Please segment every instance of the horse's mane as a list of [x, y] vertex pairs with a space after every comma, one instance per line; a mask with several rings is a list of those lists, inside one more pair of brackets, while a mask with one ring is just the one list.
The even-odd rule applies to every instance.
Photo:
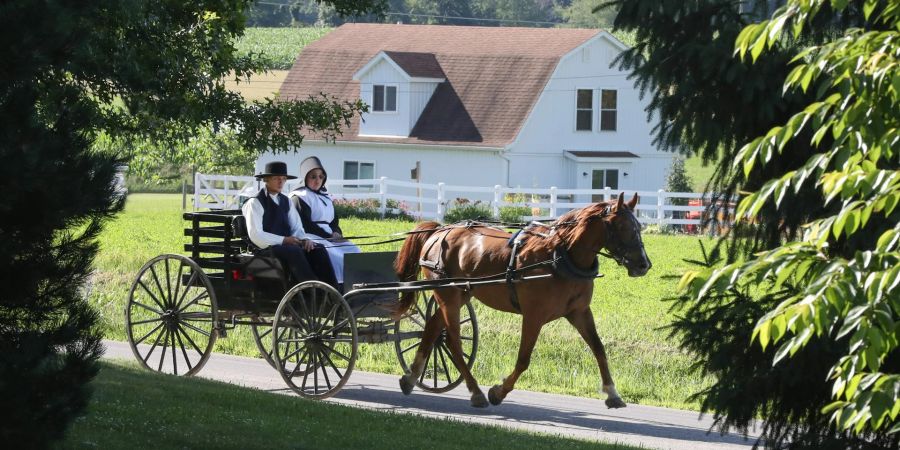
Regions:
[[[554, 225], [559, 225], [555, 232], [545, 237], [530, 235], [520, 249], [524, 252], [528, 252], [544, 250], [552, 250], [562, 245], [568, 248], [574, 242], [578, 240], [587, 232], [590, 218], [602, 214], [612, 202], [599, 202], [585, 207], [567, 212], [558, 218]], [[539, 232], [549, 233], [551, 227], [545, 225]]]

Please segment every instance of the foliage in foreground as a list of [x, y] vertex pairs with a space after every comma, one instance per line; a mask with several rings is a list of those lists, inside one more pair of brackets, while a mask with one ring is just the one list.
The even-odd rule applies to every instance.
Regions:
[[[693, 2], [636, 0], [613, 2], [622, 6], [615, 23], [618, 28], [636, 31], [638, 45], [625, 53], [619, 62], [634, 73], [637, 84], [650, 98], [649, 113], [659, 114], [656, 142], [670, 150], [699, 155], [706, 161], [718, 162], [707, 189], [727, 199], [763, 189], [781, 200], [758, 203], [754, 220], [737, 223], [723, 247], [722, 265], [737, 262], [780, 246], [786, 240], [801, 240], [810, 230], [806, 225], [820, 218], [837, 215], [843, 207], [837, 201], [825, 202], [827, 194], [815, 184], [820, 169], [803, 169], [820, 151], [817, 137], [825, 149], [840, 140], [841, 130], [859, 136], [846, 126], [833, 136], [825, 121], [810, 121], [802, 128], [793, 116], [832, 94], [826, 81], [813, 82], [808, 89], [784, 89], [785, 78], [799, 76], [800, 83], [811, 83], [812, 71], [792, 72], [797, 62], [790, 62], [808, 46], [828, 43], [855, 27], [884, 31], [892, 27], [868, 21], [871, 12], [886, 7], [884, 2], [795, 2], [789, 4], [815, 4], [819, 14], [800, 14], [808, 26], [755, 45], [763, 37], [773, 38], [777, 33], [748, 26], [755, 18], [768, 18], [772, 2], [753, 2], [757, 10], [740, 12], [733, 2], [718, 0]], [[773, 367], [778, 348], [748, 345], [754, 325], [769, 311], [811, 286], [801, 277], [794, 277], [780, 265], [769, 266], [774, 278], [753, 279], [760, 271], [730, 286], [738, 277], [709, 268], [699, 278], [712, 274], [720, 283], [717, 289], [704, 289], [702, 279], [674, 305], [680, 317], [672, 330], [684, 348], [695, 352], [698, 369], [717, 380], [697, 396], [705, 411], [713, 411], [719, 428], [746, 427], [754, 417], [763, 417], [766, 446], [800, 448], [851, 448], [884, 443], [897, 438], [886, 435], [853, 437], [851, 432], [829, 424], [831, 413], [821, 409], [832, 400], [832, 386], [826, 381], [830, 370], [849, 349], [848, 336], [841, 340], [829, 333], [807, 336], [807, 346], [792, 358], [783, 358]], [[808, 182], [791, 184], [790, 188], [775, 190], [770, 180], [803, 172]], [[823, 254], [830, 258], [856, 243], [845, 236], [832, 240]], [[735, 42], [740, 37], [753, 40], [754, 62], [735, 54]], [[777, 126], [782, 126], [760, 142], [779, 146], [757, 152], [739, 149]], [[871, 214], [867, 239], [877, 239], [881, 216]], [[775, 324], [779, 337], [787, 334], [782, 328], [801, 324], [800, 318]], [[867, 108], [853, 108], [863, 122], [885, 114], [876, 112], [871, 117]], [[741, 170], [748, 153], [759, 161], [749, 171]], [[854, 69], [835, 73], [836, 79], [854, 80]], [[860, 161], [839, 157], [829, 169]], [[781, 15], [769, 24], [790, 27]], [[887, 63], [895, 66], [896, 56], [885, 55]], [[807, 53], [800, 62], [809, 62], [813, 55]], [[776, 44], [762, 52], [768, 41]]]
[[[5, 196], [1, 207], [2, 293], [0, 307], [0, 440], [29, 448], [41, 448], [60, 438], [70, 421], [85, 408], [89, 397], [87, 384], [94, 375], [99, 352], [96, 314], [90, 309], [81, 292], [97, 251], [97, 238], [105, 222], [124, 204], [114, 190], [115, 171], [126, 153], [93, 148], [100, 134], [127, 141], [137, 136], [169, 142], [184, 141], [201, 129], [221, 127], [236, 131], [233, 136], [243, 149], [283, 149], [301, 144], [304, 131], [314, 130], [333, 138], [365, 106], [324, 97], [300, 101], [257, 101], [247, 104], [239, 94], [224, 89], [226, 77], [246, 78], [265, 66], [255, 58], [235, 55], [234, 40], [243, 33], [247, 0], [224, 2], [101, 0], [86, 2], [19, 1], [0, 3], [0, 56], [5, 63], [0, 72], [0, 185]], [[343, 12], [364, 12], [383, 5], [380, 0], [324, 0]]]
[[136, 367], [104, 362], [95, 383], [96, 393], [88, 415], [77, 420], [62, 448], [234, 448], [307, 448], [324, 449], [365, 448], [406, 449], [481, 448], [518, 449], [522, 446], [551, 449], [626, 449], [630, 447], [597, 443], [514, 431], [481, 425], [402, 414], [378, 412], [260, 391], [207, 380], [160, 375]]
[[[833, 208], [815, 216], [804, 227], [802, 236], [779, 247], [714, 270], [688, 273], [681, 283], [690, 285], [692, 295], [700, 302], [709, 296], [753, 286], [768, 293], [787, 289], [783, 298], [755, 323], [752, 337], [763, 349], [777, 344], [774, 365], [810, 353], [811, 342], [841, 342], [841, 353], [829, 361], [832, 403], [819, 405], [839, 430], [890, 441], [896, 446], [900, 438], [900, 226], [900, 113], [900, 3], [867, 0], [863, 7], [868, 27], [847, 29], [839, 38], [806, 49], [794, 58], [796, 65], [785, 80], [785, 89], [815, 92], [816, 100], [785, 122], [742, 148], [734, 164], [748, 174], [777, 157], [788, 143], [800, 138], [805, 129], [815, 130], [811, 142], [817, 150], [802, 167], [781, 174], [741, 200], [737, 216], [755, 217], [765, 204], [784, 207], [785, 192], [815, 188]], [[791, 1], [770, 20], [746, 27], [736, 44], [742, 57], [747, 53], [755, 59], [788, 32], [797, 37], [826, 4], [821, 1]], [[830, 6], [841, 12], [848, 3], [833, 1]]]

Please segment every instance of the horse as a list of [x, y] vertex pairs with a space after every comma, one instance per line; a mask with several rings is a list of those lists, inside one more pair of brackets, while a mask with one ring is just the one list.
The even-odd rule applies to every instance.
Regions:
[[[618, 408], [627, 406], [616, 390], [608, 365], [606, 353], [595, 326], [590, 306], [598, 264], [598, 254], [604, 250], [633, 277], [644, 276], [652, 266], [643, 245], [640, 224], [633, 212], [639, 197], [635, 194], [626, 204], [621, 193], [616, 201], [600, 202], [566, 213], [550, 225], [534, 224], [521, 230], [527, 237], [521, 242], [518, 253], [513, 256], [512, 242], [518, 238], [498, 228], [482, 224], [451, 225], [443, 226], [435, 222], [422, 222], [405, 240], [395, 261], [394, 268], [400, 280], [414, 281], [421, 270], [425, 279], [456, 278], [473, 278], [505, 273], [509, 282], [457, 288], [436, 288], [433, 293], [439, 309], [426, 323], [421, 343], [409, 371], [399, 379], [402, 393], [409, 395], [423, 370], [426, 360], [439, 334], [445, 329], [452, 362], [461, 374], [471, 395], [470, 402], [475, 407], [498, 406], [514, 388], [516, 381], [529, 366], [532, 353], [542, 326], [563, 316], [576, 329], [592, 351], [599, 367], [606, 407]], [[498, 311], [522, 314], [521, 338], [515, 368], [501, 383], [489, 389], [487, 399], [465, 363], [460, 337], [460, 308], [474, 297]], [[521, 272], [510, 272], [509, 268], [527, 268], [527, 274], [553, 274], [547, 277], [514, 284], [511, 277], [521, 276]], [[395, 311], [398, 316], [406, 312], [416, 300], [413, 292], [402, 293]]]

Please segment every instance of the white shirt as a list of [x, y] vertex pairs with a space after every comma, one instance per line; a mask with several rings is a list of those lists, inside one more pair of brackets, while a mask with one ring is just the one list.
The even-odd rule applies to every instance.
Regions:
[[[254, 196], [248, 199], [242, 207], [242, 211], [246, 221], [248, 235], [251, 241], [260, 248], [266, 248], [270, 246], [283, 244], [284, 236], [281, 236], [267, 232], [263, 230], [263, 222], [264, 208], [260, 201]], [[291, 235], [301, 239], [307, 239], [307, 238], [300, 219], [299, 214], [295, 208], [290, 207], [288, 214], [288, 224], [291, 231]], [[267, 193], [277, 206], [280, 202], [277, 194]]]

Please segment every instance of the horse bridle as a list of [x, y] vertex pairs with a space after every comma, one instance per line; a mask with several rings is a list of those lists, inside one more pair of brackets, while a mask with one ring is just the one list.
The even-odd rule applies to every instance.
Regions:
[[[630, 261], [626, 255], [630, 252], [635, 251], [641, 251], [644, 247], [639, 233], [640, 225], [637, 219], [628, 208], [616, 211], [617, 214], [626, 212], [631, 220], [632, 230], [637, 237], [637, 241], [629, 244], [622, 241], [618, 234], [610, 230], [605, 246], [610, 252], [604, 252], [602, 248], [598, 251], [599, 255], [612, 259], [620, 266], [626, 266]], [[594, 217], [601, 218], [607, 216], [612, 215], [611, 207], [609, 206], [599, 215]], [[608, 227], [612, 228], [612, 223], [607, 223]]]

